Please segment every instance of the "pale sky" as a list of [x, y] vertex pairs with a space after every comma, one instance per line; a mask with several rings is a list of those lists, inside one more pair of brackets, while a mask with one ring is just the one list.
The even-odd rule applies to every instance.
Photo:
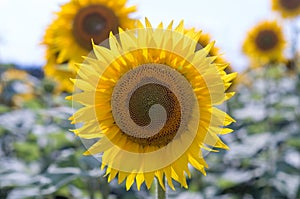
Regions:
[[[141, 19], [148, 18], [153, 25], [157, 25], [161, 20], [164, 24], [168, 24], [172, 19], [176, 23], [183, 19], [187, 28], [193, 27], [203, 30], [203, 32], [211, 34], [213, 40], [216, 40], [216, 46], [220, 48], [225, 57], [231, 64], [234, 69], [241, 71], [247, 64], [247, 59], [241, 52], [241, 46], [247, 32], [251, 28], [260, 21], [268, 19], [275, 19], [277, 15], [271, 11], [270, 0], [179, 0], [128, 0], [128, 5], [137, 5], [138, 10], [134, 17]], [[40, 45], [44, 32], [48, 24], [50, 24], [53, 17], [53, 12], [59, 11], [59, 5], [69, 0], [52, 0], [48, 1], [42, 0], [0, 0], [0, 62], [9, 63], [15, 63], [19, 65], [31, 66], [29, 65], [41, 66], [45, 63], [44, 56], [44, 47]]]

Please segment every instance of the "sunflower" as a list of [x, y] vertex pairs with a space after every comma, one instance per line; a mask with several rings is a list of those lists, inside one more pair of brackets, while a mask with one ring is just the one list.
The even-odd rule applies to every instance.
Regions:
[[[201, 33], [192, 31], [185, 32], [183, 21], [174, 30], [172, 21], [165, 30], [162, 23], [156, 28], [152, 28], [150, 23], [146, 18], [145, 22], [146, 26], [139, 22], [138, 29], [124, 31], [120, 28], [117, 39], [112, 33], [109, 38], [109, 48], [102, 46], [93, 45], [95, 57], [87, 57], [83, 63], [78, 65], [77, 78], [73, 80], [74, 84], [81, 91], [66, 98], [83, 105], [70, 119], [72, 123], [77, 125], [74, 133], [84, 140], [88, 149], [84, 154], [97, 156], [101, 154], [100, 160], [102, 164], [101, 169], [105, 169], [109, 182], [117, 176], [119, 184], [126, 180], [126, 188], [129, 189], [136, 182], [138, 190], [144, 182], [149, 189], [155, 177], [164, 189], [164, 178], [171, 188], [175, 189], [172, 180], [179, 182], [183, 187], [187, 188], [186, 176], [191, 177], [188, 164], [193, 166], [205, 175], [205, 170], [208, 166], [204, 159], [201, 149], [216, 151], [217, 148], [228, 149], [227, 145], [222, 142], [218, 135], [232, 132], [232, 130], [225, 127], [235, 121], [229, 115], [215, 107], [231, 97], [235, 94], [225, 92], [233, 77], [220, 72], [221, 68], [225, 69], [227, 64], [217, 66], [213, 61], [217, 58], [208, 55], [213, 46], [213, 42], [199, 50], [195, 50]], [[98, 138], [96, 142], [90, 141]]]
[[0, 101], [11, 106], [16, 106], [21, 107], [24, 103], [25, 102], [30, 100], [34, 98], [34, 88], [32, 76], [29, 75], [26, 71], [12, 68], [10, 68], [3, 72], [0, 77], [1, 81], [0, 85], [1, 89], [1, 93]]
[[[221, 56], [219, 52], [220, 50], [218, 47], [214, 46], [210, 49], [209, 54], [209, 56], [217, 57], [216, 58], [214, 61], [217, 66], [219, 66], [219, 71], [220, 73], [224, 73], [224, 75], [221, 75], [225, 77], [227, 72], [228, 76], [226, 78], [231, 74], [231, 75], [233, 82], [229, 83], [231, 84], [236, 83], [236, 79], [238, 78], [233, 79], [237, 74], [234, 72], [232, 68], [226, 60]], [[200, 45], [200, 49], [207, 46], [208, 45], [212, 42], [211, 37], [208, 33], [202, 33], [199, 38], [198, 41], [198, 42]], [[228, 66], [224, 69], [223, 67], [225, 63]], [[228, 89], [233, 86], [231, 85]], [[198, 47], [199, 49], [199, 44]]]
[[49, 78], [53, 81], [55, 82], [57, 88], [58, 93], [62, 91], [71, 92], [73, 91], [73, 84], [70, 80], [70, 78], [75, 78], [76, 76], [76, 72], [68, 68], [68, 64], [67, 63], [59, 64], [56, 63], [56, 57], [54, 56], [47, 50], [46, 55], [47, 59], [47, 63], [44, 66], [44, 70], [45, 76]]
[[281, 61], [284, 59], [283, 54], [284, 49], [286, 44], [281, 26], [275, 21], [263, 21], [256, 26], [251, 30], [249, 31], [247, 36], [243, 44], [243, 51], [254, 63], [259, 64], [264, 64]]
[[[56, 15], [56, 19], [50, 24], [45, 33], [44, 38], [42, 43], [47, 46], [47, 60], [50, 59], [46, 65], [45, 70], [46, 74], [60, 75], [57, 79], [61, 79], [66, 76], [68, 78], [73, 77], [75, 70], [73, 63], [82, 62], [82, 56], [87, 55], [92, 50], [91, 39], [93, 39], [95, 43], [100, 43], [108, 38], [110, 30], [111, 31], [116, 34], [119, 26], [124, 29], [129, 28], [133, 28], [136, 20], [130, 18], [129, 15], [137, 9], [134, 6], [130, 7], [125, 7], [126, 1], [124, 0], [120, 1], [100, 0], [71, 0], [71, 1], [61, 6], [61, 10]], [[69, 63], [64, 69], [63, 71], [55, 72], [59, 64], [64, 64]], [[69, 84], [63, 87], [69, 88]], [[69, 72], [70, 76], [67, 75]], [[63, 81], [67, 82], [68, 80]]]
[[[224, 75], [220, 75], [228, 78], [230, 74], [231, 78], [232, 77], [233, 82], [231, 82], [226, 79], [227, 82], [230, 82], [231, 86], [228, 87], [228, 89], [233, 90], [233, 84], [234, 84], [238, 83], [236, 82], [237, 78], [235, 78], [237, 74], [235, 73], [233, 69], [225, 59], [219, 54], [220, 49], [214, 45], [214, 46], [211, 47], [208, 56], [209, 56], [215, 57], [214, 63], [218, 66], [219, 70], [220, 73], [224, 73]], [[201, 32], [200, 37], [199, 35], [198, 43], [196, 49], [197, 50], [198, 50], [202, 49], [208, 45], [212, 42], [210, 34]], [[190, 31], [196, 31], [193, 29], [189, 30], [185, 30], [185, 33], [187, 33]], [[223, 65], [227, 65], [228, 66], [224, 69]], [[226, 73], [228, 74], [226, 77]]]
[[292, 18], [297, 17], [300, 13], [300, 0], [272, 0], [272, 9], [275, 11], [279, 12], [283, 18]]

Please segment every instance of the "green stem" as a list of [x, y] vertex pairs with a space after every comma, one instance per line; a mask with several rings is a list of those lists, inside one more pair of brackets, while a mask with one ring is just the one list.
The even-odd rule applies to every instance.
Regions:
[[[162, 188], [158, 181], [159, 180], [156, 180], [156, 184], [157, 194], [156, 192], [157, 196], [157, 199], [165, 199], [167, 198], [166, 195], [167, 197], [166, 186], [165, 186], [165, 190]], [[163, 177], [163, 183], [165, 184], [165, 180]]]

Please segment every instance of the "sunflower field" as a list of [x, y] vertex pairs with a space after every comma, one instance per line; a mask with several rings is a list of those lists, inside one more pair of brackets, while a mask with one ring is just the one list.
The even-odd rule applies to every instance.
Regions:
[[142, 19], [132, 16], [140, 12], [137, 5], [130, 6], [126, 0], [115, 1], [107, 0], [66, 0], [52, 16], [52, 21], [44, 31], [39, 45], [45, 48], [44, 59], [45, 65], [37, 67], [21, 67], [17, 64], [0, 62], [0, 199], [168, 199], [300, 199], [300, 22], [300, 0], [269, 0], [274, 17], [259, 21], [251, 27], [240, 44], [240, 50], [247, 59], [243, 70], [237, 70], [225, 57], [223, 51], [207, 31], [183, 21], [169, 20], [156, 25], [147, 17]]

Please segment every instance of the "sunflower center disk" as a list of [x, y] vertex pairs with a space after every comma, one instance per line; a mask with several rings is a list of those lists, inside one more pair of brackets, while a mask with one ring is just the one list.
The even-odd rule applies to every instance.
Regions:
[[280, 0], [280, 5], [284, 8], [288, 9], [289, 10], [297, 9], [300, 5], [300, 1], [298, 0]]
[[264, 51], [267, 51], [273, 49], [278, 43], [278, 39], [277, 34], [270, 30], [262, 30], [264, 31], [260, 31], [257, 36], [255, 41], [258, 48]]
[[177, 71], [167, 66], [160, 64], [144, 64], [128, 72], [120, 78], [113, 91], [112, 100], [112, 111], [115, 122], [126, 136], [132, 141], [144, 146], [164, 146], [171, 142], [176, 136], [186, 131], [189, 119], [192, 117], [192, 107], [195, 102], [193, 90], [187, 80]]
[[151, 143], [155, 140], [156, 143], [161, 142], [162, 145], [164, 145], [171, 141], [174, 137], [180, 126], [181, 114], [180, 105], [178, 100], [172, 91], [171, 91], [166, 87], [162, 85], [153, 83], [149, 83], [142, 86], [135, 90], [130, 99], [129, 104], [129, 110], [131, 118], [137, 125], [142, 126], [152, 125], [155, 128], [164, 125], [160, 131], [155, 135], [151, 135], [152, 139], [142, 139], [138, 142], [144, 142], [143, 144]]
[[90, 5], [79, 10], [74, 19], [73, 26], [73, 34], [76, 40], [80, 46], [88, 50], [92, 49], [91, 40], [92, 38], [97, 45], [108, 38], [110, 30], [114, 32], [112, 33], [117, 33], [118, 23], [118, 19], [115, 15], [113, 11], [108, 8], [104, 6], [98, 5]]

